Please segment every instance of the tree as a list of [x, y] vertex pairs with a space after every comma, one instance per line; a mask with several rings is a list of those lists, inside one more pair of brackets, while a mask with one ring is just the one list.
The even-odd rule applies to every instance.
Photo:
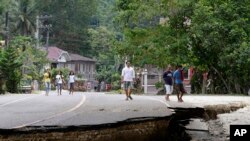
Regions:
[[47, 60], [47, 55], [46, 51], [41, 49], [35, 48], [35, 43], [32, 38], [23, 36], [17, 36], [10, 42], [10, 46], [11, 46], [17, 49], [19, 53], [19, 59], [22, 63], [22, 79], [27, 80], [38, 80], [40, 77], [41, 76], [40, 72], [47, 63], [49, 63], [48, 58]]
[[[153, 64], [160, 68], [164, 67], [168, 64], [185, 64], [189, 62], [189, 44], [187, 31], [189, 27], [185, 23], [189, 16], [191, 15], [192, 11], [190, 13], [189, 7], [192, 3], [192, 0], [183, 2], [183, 1], [174, 0], [170, 1], [164, 1], [164, 0], [156, 2], [154, 0], [144, 1], [125, 1], [119, 0], [117, 6], [119, 14], [116, 19], [117, 24], [123, 29], [124, 36], [123, 41], [118, 43], [117, 48], [118, 53], [124, 56], [132, 56], [133, 63], [143, 67], [146, 64]], [[161, 17], [165, 19], [165, 24], [159, 24]]]
[[195, 5], [195, 9], [192, 18], [192, 23], [190, 31], [190, 38], [192, 42], [192, 53], [194, 58], [194, 64], [198, 66], [204, 66], [211, 73], [210, 77], [213, 81], [213, 85], [217, 87], [217, 91], [221, 91], [222, 88], [224, 93], [246, 93], [248, 89], [249, 85], [249, 70], [244, 68], [249, 68], [249, 35], [250, 31], [249, 26], [249, 12], [250, 1], [235, 1], [231, 0], [227, 1], [211, 1], [201, 0]]
[[[1, 9], [2, 9], [2, 13], [9, 12], [9, 31], [10, 39], [15, 36], [21, 35], [30, 36], [34, 36], [35, 28], [36, 16], [42, 16], [49, 15], [53, 16], [45, 21], [52, 25], [49, 31], [50, 36], [49, 41], [50, 45], [55, 45], [70, 52], [76, 52], [82, 55], [88, 56], [91, 55], [91, 49], [88, 43], [88, 37], [87, 30], [90, 25], [92, 16], [96, 10], [96, 6], [97, 2], [94, 0], [14, 0], [6, 1], [0, 0], [0, 6], [5, 5]], [[42, 37], [41, 41], [46, 43], [46, 34], [47, 32], [43, 26], [45, 20], [41, 18], [40, 29], [40, 37]], [[4, 27], [5, 22], [4, 18], [1, 18], [0, 21], [1, 26], [0, 27]]]
[[[115, 14], [113, 10], [115, 5], [115, 1], [113, 0], [104, 0], [100, 2], [99, 2], [97, 6], [97, 12], [93, 17], [92, 26], [88, 29], [89, 39], [89, 45], [91, 46], [91, 50], [94, 57], [97, 60], [96, 65], [97, 74], [96, 78], [100, 81], [105, 81], [108, 83], [112, 83], [112, 88], [118, 88], [117, 76], [119, 76], [121, 68], [121, 64], [123, 64], [123, 62], [119, 56], [115, 51], [115, 46], [114, 42], [119, 39], [118, 38], [118, 31], [114, 28], [113, 24], [113, 20], [112, 20]], [[119, 79], [120, 81], [120, 76]]]
[[6, 50], [2, 51], [0, 57], [0, 67], [1, 73], [3, 77], [6, 81], [6, 90], [11, 93], [15, 93], [18, 92], [18, 85], [21, 79], [21, 69], [22, 63], [19, 59], [19, 55], [16, 49], [16, 48], [9, 46]]
[[33, 34], [35, 30], [35, 26], [34, 21], [35, 23], [36, 9], [36, 5], [35, 0], [11, 0], [6, 3], [4, 7], [4, 11], [8, 11], [9, 15], [9, 25], [10, 35], [21, 35], [25, 36], [29, 35], [33, 35]]
[[6, 81], [6, 88], [8, 92], [14, 93], [18, 92], [18, 87], [21, 81], [21, 80], [30, 82], [35, 79], [37, 80], [41, 77], [40, 71], [43, 69], [44, 65], [48, 63], [47, 57], [46, 59], [47, 53], [43, 50], [41, 50], [33, 47], [36, 45], [34, 43], [30, 37], [17, 36], [12, 40], [7, 48], [1, 51], [0, 62], [0, 67], [2, 79]]
[[[155, 2], [154, 0], [142, 1], [127, 0], [125, 1], [120, 0], [117, 4], [117, 10], [118, 14], [116, 21], [124, 32], [124, 36], [123, 41], [118, 43], [117, 52], [122, 55], [132, 56], [133, 60], [139, 65], [149, 64], [153, 64], [161, 68], [169, 63], [178, 64], [188, 64], [192, 65], [201, 71], [207, 71], [211, 80], [214, 93], [246, 93], [249, 88], [249, 69], [244, 69], [249, 67], [249, 12], [250, 2], [246, 0], [241, 1], [225, 0], [219, 1], [215, 0], [211, 1], [205, 0], [190, 0], [186, 1], [174, 0], [163, 0]], [[157, 24], [160, 19], [164, 19], [164, 22]]]
[[[38, 8], [39, 15], [50, 15], [53, 17], [49, 19], [48, 18], [48, 22], [52, 24], [52, 27], [50, 31], [50, 44], [55, 45], [69, 52], [79, 53], [79, 54], [87, 56], [92, 55], [90, 46], [88, 43], [88, 37], [87, 30], [90, 25], [90, 21], [96, 10], [96, 0], [40, 0], [36, 2], [40, 5]], [[42, 35], [46, 37], [46, 34]], [[45, 38], [42, 39], [45, 41]]]
[[111, 82], [111, 78], [112, 74], [116, 73], [120, 67], [121, 62], [119, 56], [116, 55], [114, 51], [114, 47], [113, 43], [115, 38], [114, 32], [113, 31], [109, 31], [106, 27], [101, 26], [94, 29], [89, 29], [90, 40], [90, 44], [93, 50], [95, 55], [94, 57], [95, 57], [97, 61], [96, 63], [97, 77], [99, 80], [103, 80], [109, 83]]

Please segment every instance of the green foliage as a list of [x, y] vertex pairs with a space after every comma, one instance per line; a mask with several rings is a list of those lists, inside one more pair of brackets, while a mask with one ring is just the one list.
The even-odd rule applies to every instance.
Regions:
[[[118, 86], [118, 82], [112, 75], [120, 72], [125, 58], [131, 59], [133, 65], [139, 67], [143, 67], [148, 64], [152, 64], [160, 68], [164, 68], [168, 64], [181, 64], [192, 65], [200, 70], [209, 72], [209, 79], [212, 79], [212, 86], [219, 91], [224, 91], [227, 93], [247, 93], [250, 85], [250, 65], [250, 40], [249, 36], [250, 30], [249, 26], [250, 8], [250, 0], [244, 0], [237, 1], [233, 0], [168, 0], [149, 0], [145, 1], [139, 0], [104, 0], [100, 1], [92, 0], [75, 0], [71, 1], [67, 0], [0, 0], [0, 14], [2, 14], [2, 18], [0, 18], [0, 35], [5, 35], [4, 28], [5, 21], [4, 16], [5, 12], [9, 12], [9, 31], [10, 39], [16, 39], [9, 43], [18, 48], [18, 57], [23, 64], [21, 70], [24, 78], [31, 79], [36, 79], [39, 75], [39, 71], [47, 60], [43, 59], [46, 54], [32, 47], [34, 43], [31, 38], [21, 37], [14, 38], [18, 35], [34, 36], [34, 24], [37, 15], [50, 15], [54, 16], [47, 21], [53, 25], [50, 34], [50, 43], [60, 47], [70, 52], [76, 52], [82, 55], [93, 57], [97, 60], [97, 78], [108, 82]], [[46, 30], [40, 29], [41, 35], [45, 36]], [[3, 51], [1, 56], [7, 52]], [[44, 21], [40, 21], [42, 26]], [[44, 37], [41, 41], [45, 41]]]
[[19, 58], [23, 65], [22, 64], [22, 69], [23, 79], [28, 80], [39, 80], [41, 74], [39, 73], [48, 62], [48, 59], [46, 58], [47, 54], [44, 50], [38, 49], [34, 47], [34, 43], [32, 39], [29, 37], [21, 36], [17, 36], [10, 42], [10, 46], [11, 46], [17, 49], [20, 55]]
[[[94, 51], [95, 57], [97, 61], [96, 64], [97, 75], [97, 79], [100, 81], [105, 81], [108, 83], [113, 83], [112, 76], [115, 72], [116, 74], [118, 70], [119, 71], [121, 60], [118, 55], [114, 52], [114, 46], [113, 42], [114, 42], [115, 35], [114, 31], [107, 29], [108, 28], [104, 26], [100, 26], [93, 29], [89, 29], [88, 31], [90, 36], [90, 44]], [[117, 84], [116, 84], [114, 85], [119, 85]]]
[[[52, 83], [51, 87], [52, 85], [52, 90], [55, 90], [56, 88], [55, 84], [56, 82], [56, 76], [60, 70], [62, 73], [63, 79], [63, 83], [66, 83], [67, 85], [68, 79], [68, 78], [70, 70], [67, 68], [54, 68], [50, 70], [51, 74], [51, 85]], [[43, 87], [45, 86], [43, 85], [42, 84], [40, 89], [44, 89]], [[42, 77], [39, 79], [41, 80], [44, 78]], [[41, 76], [43, 76], [42, 74]]]
[[60, 68], [56, 69], [54, 67], [51, 71], [52, 78], [53, 82], [55, 80], [56, 76], [58, 73], [58, 71], [61, 71], [65, 81], [69, 80], [68, 79], [69, 74], [70, 70], [67, 68]]
[[[166, 9], [162, 6], [168, 5], [166, 1], [158, 2], [153, 1], [155, 0], [143, 1], [125, 1], [119, 0], [118, 5], [119, 13], [117, 17], [117, 21], [120, 27], [123, 25], [124, 35], [125, 36], [123, 41], [117, 43], [116, 49], [118, 53], [124, 56], [131, 56], [130, 59], [133, 60], [133, 63], [142, 67], [147, 64], [153, 64], [160, 68], [164, 68], [168, 64], [186, 64], [189, 60], [188, 35], [186, 31], [189, 28], [183, 24], [188, 13], [183, 11], [187, 11], [188, 6], [190, 2], [181, 3], [183, 6], [183, 8], [175, 7], [171, 7], [168, 9]], [[159, 25], [159, 18], [166, 18], [167, 15], [169, 19], [166, 25]], [[175, 8], [175, 11], [170, 11]], [[165, 11], [169, 10], [169, 12]]]
[[164, 90], [164, 83], [162, 82], [159, 82], [155, 83], [156, 90], [157, 89], [162, 89], [163, 88]]
[[[68, 51], [78, 53], [82, 55], [87, 56], [93, 55], [90, 47], [88, 43], [88, 35], [87, 30], [90, 25], [92, 16], [96, 10], [96, 6], [97, 4], [96, 0], [70, 0], [72, 1], [66, 0], [36, 0], [37, 5], [38, 3], [37, 9], [40, 15], [48, 14], [54, 16], [47, 21], [53, 25], [50, 35], [54, 35], [50, 39], [50, 44], [55, 44], [59, 47]], [[44, 30], [40, 32], [46, 37], [46, 33]], [[45, 41], [45, 38], [42, 39]]]
[[[249, 56], [250, 52], [249, 37], [250, 30], [249, 25], [250, 2], [246, 0], [241, 1], [227, 0], [218, 1], [198, 0], [185, 0], [187, 1], [173, 0], [169, 1], [167, 0], [157, 1], [151, 0], [145, 1], [125, 0], [117, 0], [117, 14], [115, 22], [119, 28], [123, 30], [124, 36], [122, 42], [117, 42], [116, 51], [123, 56], [130, 56], [136, 65], [143, 66], [146, 64], [153, 64], [161, 68], [169, 64], [183, 64], [192, 65], [201, 70], [209, 72], [209, 79], [212, 79], [213, 85], [217, 87], [218, 92], [229, 93], [235, 92], [238, 93], [246, 93], [249, 88], [249, 68]], [[160, 18], [165, 18], [165, 22], [159, 24]]]
[[249, 35], [250, 31], [249, 26], [249, 13], [250, 1], [235, 1], [231, 0], [227, 1], [223, 0], [224, 1], [199, 1], [195, 6], [194, 15], [192, 15], [192, 23], [190, 31], [190, 36], [192, 47], [192, 55], [195, 59], [194, 60], [194, 64], [198, 66], [202, 66], [206, 68], [210, 73], [211, 79], [214, 79], [214, 85], [219, 85], [222, 89], [226, 88], [226, 93], [230, 93], [234, 92], [239, 93], [246, 93], [246, 88], [249, 87], [249, 83], [250, 79], [248, 77], [250, 73], [249, 69], [249, 50], [250, 42]]
[[21, 86], [25, 84], [22, 84], [28, 82], [31, 84], [32, 79], [33, 80], [39, 80], [40, 74], [41, 76], [40, 71], [48, 61], [46, 58], [46, 52], [39, 49], [32, 47], [35, 45], [34, 44], [31, 38], [22, 36], [17, 36], [10, 42], [8, 47], [5, 49], [1, 51], [0, 61], [0, 65], [2, 77], [6, 82], [6, 88], [8, 92], [14, 93], [18, 91], [18, 86], [20, 85]]
[[94, 17], [93, 20], [94, 18], [94, 23], [97, 27], [102, 26], [104, 26], [108, 28], [108, 29], [112, 29], [112, 30], [114, 29], [113, 22], [113, 18], [116, 14], [115, 10], [114, 12], [115, 2], [117, 0], [101, 0], [103, 1], [99, 1], [95, 4], [97, 4], [96, 13], [93, 17]]
[[[87, 30], [89, 27], [93, 16], [96, 11], [97, 1], [95, 0], [39, 0], [0, 0], [0, 12], [4, 14], [4, 13], [8, 11], [9, 15], [9, 34], [11, 37], [21, 35], [30, 36], [34, 36], [35, 32], [36, 22], [36, 16], [52, 15], [52, 18], [49, 18], [46, 22], [53, 25], [50, 31], [50, 39], [49, 43], [57, 46], [67, 50], [71, 52], [76, 52], [86, 56], [92, 55], [91, 51], [92, 51], [88, 43], [88, 37]], [[41, 41], [46, 43], [46, 32], [45, 28], [40, 28], [39, 32], [40, 32]], [[4, 15], [0, 19], [0, 27], [3, 27], [5, 23]], [[44, 27], [45, 20], [41, 19], [39, 23], [40, 27]], [[4, 32], [0, 30], [0, 33], [4, 33]]]
[[192, 76], [190, 84], [191, 84], [191, 93], [197, 93], [197, 94], [201, 93], [202, 88], [202, 84], [203, 78], [202, 71], [201, 71], [197, 69], [195, 69], [193, 73], [193, 76]]
[[111, 77], [112, 83], [111, 81], [112, 88], [113, 90], [117, 90], [121, 88], [121, 75], [118, 73], [114, 73], [114, 75], [113, 73]]
[[1, 51], [0, 60], [0, 68], [2, 76], [6, 81], [6, 90], [11, 93], [15, 93], [18, 92], [18, 84], [20, 83], [21, 77], [21, 69], [22, 63], [20, 59], [19, 58], [19, 54], [17, 51], [17, 49], [11, 46], [7, 47], [4, 51]]
[[34, 0], [17, 0], [19, 1], [13, 0], [9, 0], [6, 4], [5, 2], [4, 11], [7, 12], [8, 10], [9, 16], [9, 27], [10, 33], [12, 33], [14, 35], [22, 35], [24, 36], [31, 35], [34, 33], [35, 29], [35, 15], [37, 14], [36, 11], [36, 1]]

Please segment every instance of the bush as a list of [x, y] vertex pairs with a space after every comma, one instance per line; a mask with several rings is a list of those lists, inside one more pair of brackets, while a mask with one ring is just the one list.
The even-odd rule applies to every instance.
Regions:
[[5, 82], [6, 86], [6, 90], [11, 93], [17, 93], [18, 91], [18, 84], [20, 83], [21, 77], [21, 69], [22, 63], [19, 58], [19, 54], [15, 48], [10, 46], [8, 48], [2, 51], [1, 50], [0, 57], [0, 66], [1, 74], [6, 81]]
[[116, 73], [115, 73], [113, 74], [112, 74], [111, 78], [112, 82], [112, 84], [111, 82], [112, 88], [113, 90], [117, 90], [121, 88], [121, 82], [120, 84], [121, 78], [120, 74]]
[[58, 73], [59, 69], [61, 71], [65, 81], [67, 81], [70, 70], [67, 68], [54, 68], [51, 70], [52, 80], [54, 83], [55, 79], [55, 78]]
[[163, 88], [164, 90], [164, 83], [162, 82], [159, 82], [155, 83], [156, 90], [157, 89]]

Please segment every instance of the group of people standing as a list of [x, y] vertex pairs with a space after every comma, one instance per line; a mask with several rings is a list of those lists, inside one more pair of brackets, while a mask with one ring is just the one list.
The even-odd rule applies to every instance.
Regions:
[[[43, 79], [45, 86], [45, 95], [48, 96], [49, 94], [49, 92], [51, 88], [51, 83], [52, 79], [53, 79], [51, 74], [50, 69], [46, 69], [44, 75], [43, 74]], [[65, 79], [62, 73], [63, 72], [59, 70], [55, 78], [55, 83], [58, 95], [62, 95], [62, 89], [64, 82], [65, 84]], [[73, 71], [70, 71], [69, 75], [68, 76], [69, 93], [71, 95], [73, 95], [75, 79], [75, 76]]]
[[[183, 102], [182, 98], [185, 92], [186, 94], [183, 83], [184, 78], [183, 73], [183, 69], [181, 65], [177, 66], [177, 68], [173, 73], [172, 69], [173, 68], [169, 65], [163, 74], [163, 78], [165, 83], [166, 97], [165, 96], [166, 101], [170, 101], [170, 95], [173, 93], [174, 85], [176, 90], [178, 102]], [[135, 72], [129, 61], [128, 61], [122, 71], [121, 78], [121, 82], [123, 85], [125, 92], [126, 96], [126, 100], [133, 100], [133, 99], [131, 95], [133, 86], [133, 82], [135, 82]], [[64, 83], [65, 83], [64, 77], [61, 71], [59, 69], [58, 73], [55, 78], [58, 95], [61, 95], [63, 84]], [[49, 69], [46, 69], [45, 74], [44, 72], [45, 91], [45, 95], [48, 97], [51, 86], [51, 74]], [[68, 74], [69, 94], [73, 95], [74, 88], [75, 76], [73, 71], [70, 71], [69, 76]]]
[[[172, 68], [170, 65], [169, 65], [163, 74], [163, 78], [165, 82], [166, 98], [165, 96], [166, 101], [170, 101], [170, 96], [173, 92], [174, 88], [175, 85], [175, 90], [176, 88], [178, 102], [184, 102], [182, 98], [184, 94], [186, 92], [184, 88], [183, 81], [184, 80], [183, 69], [181, 65], [177, 66], [177, 68], [173, 73]], [[126, 61], [126, 66], [123, 68], [121, 76], [121, 82], [123, 85], [125, 91], [126, 97], [125, 101], [126, 100], [133, 100], [133, 98], [131, 96], [133, 86], [132, 86], [135, 81], [135, 72], [129, 61], [127, 63]]]
[[169, 65], [163, 74], [163, 78], [165, 82], [166, 95], [165, 99], [168, 101], [170, 101], [170, 96], [173, 92], [174, 87], [175, 85], [175, 89], [176, 89], [178, 102], [183, 102], [182, 96], [183, 98], [184, 93], [186, 93], [185, 88], [184, 90], [183, 79], [184, 81], [183, 69], [181, 65], [177, 66], [177, 68], [173, 73], [172, 71], [172, 67]]

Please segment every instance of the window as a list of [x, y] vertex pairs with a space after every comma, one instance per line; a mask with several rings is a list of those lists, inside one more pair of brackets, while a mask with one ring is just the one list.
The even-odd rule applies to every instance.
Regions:
[[51, 68], [57, 68], [57, 64], [56, 63], [52, 63], [51, 66]]
[[80, 71], [82, 74], [83, 70], [83, 64], [80, 64]]
[[86, 64], [83, 64], [83, 72], [86, 72]]
[[156, 79], [156, 75], [148, 75], [148, 79]]
[[85, 72], [87, 73], [89, 68], [88, 64], [85, 64], [86, 68], [85, 69], [86, 71]]
[[68, 64], [68, 68], [71, 70], [76, 71], [75, 68], [75, 64], [71, 63], [73, 64]]
[[78, 63], [76, 63], [75, 66], [75, 72], [79, 72], [80, 68], [80, 64]]

